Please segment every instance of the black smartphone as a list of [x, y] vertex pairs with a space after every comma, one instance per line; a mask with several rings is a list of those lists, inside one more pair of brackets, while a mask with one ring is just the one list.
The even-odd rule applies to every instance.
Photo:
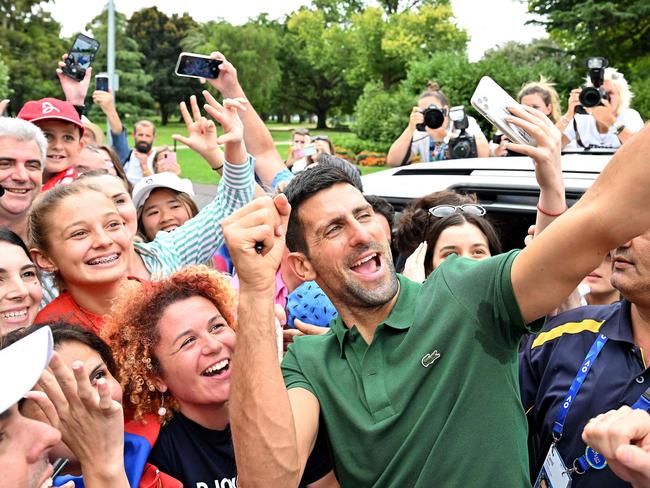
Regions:
[[98, 73], [95, 77], [95, 90], [108, 92], [109, 90], [109, 81], [108, 74], [106, 73]]
[[82, 81], [87, 70], [91, 65], [101, 44], [96, 40], [83, 34], [79, 34], [75, 39], [68, 53], [67, 59], [65, 61], [66, 66], [62, 70], [65, 75], [77, 81]]
[[197, 54], [183, 52], [179, 56], [176, 67], [175, 72], [178, 76], [212, 79], [216, 79], [219, 74], [219, 66], [223, 61], [213, 59], [208, 56]]

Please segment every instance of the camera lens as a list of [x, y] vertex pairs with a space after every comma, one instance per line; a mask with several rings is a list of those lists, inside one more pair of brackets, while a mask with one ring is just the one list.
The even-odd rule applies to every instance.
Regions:
[[436, 106], [430, 106], [423, 111], [424, 122], [426, 126], [432, 129], [436, 129], [442, 126], [444, 119], [444, 112]]
[[601, 95], [598, 89], [593, 87], [584, 87], [579, 96], [579, 100], [582, 106], [587, 107], [593, 107], [597, 106], [601, 104]]
[[463, 159], [469, 157], [472, 148], [468, 141], [464, 140], [458, 142], [453, 148], [451, 155], [452, 159]]

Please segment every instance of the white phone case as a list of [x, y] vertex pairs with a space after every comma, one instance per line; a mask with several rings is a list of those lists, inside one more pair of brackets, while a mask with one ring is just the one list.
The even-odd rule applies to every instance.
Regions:
[[175, 69], [175, 73], [177, 76], [195, 78], [200, 78], [199, 76], [184, 74], [179, 72], [180, 64], [183, 57], [188, 56], [197, 58], [201, 58], [209, 60], [212, 59], [211, 56], [198, 54], [187, 52], [181, 52], [178, 57]]
[[484, 75], [481, 79], [471, 99], [472, 106], [504, 134], [510, 140], [515, 143], [536, 146], [536, 142], [529, 134], [519, 127], [506, 121], [506, 117], [511, 116], [511, 114], [507, 109], [508, 106], [516, 106], [520, 105], [490, 77]]

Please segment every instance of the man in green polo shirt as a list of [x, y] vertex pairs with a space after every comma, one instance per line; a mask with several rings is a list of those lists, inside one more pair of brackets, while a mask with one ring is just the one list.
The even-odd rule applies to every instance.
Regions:
[[[224, 233], [240, 278], [237, 349], [234, 354], [230, 411], [240, 486], [297, 486], [321, 422], [330, 439], [336, 476], [343, 487], [528, 486], [526, 424], [519, 398], [517, 375], [517, 345], [527, 325], [554, 309], [599, 262], [607, 251], [650, 228], [650, 208], [646, 204], [650, 183], [650, 127], [624, 145], [584, 198], [523, 250], [475, 262], [455, 257], [448, 258], [421, 286], [395, 274], [385, 236], [362, 194], [337, 170], [318, 166], [297, 176], [288, 187], [286, 197], [258, 199], [223, 222]], [[286, 233], [290, 264], [301, 278], [317, 281], [340, 312], [327, 335], [299, 338], [290, 349], [279, 372], [273, 314], [273, 279], [282, 255]], [[537, 137], [538, 148], [515, 148], [535, 156], [545, 149], [543, 130], [554, 131], [533, 113], [517, 111], [516, 123]]]

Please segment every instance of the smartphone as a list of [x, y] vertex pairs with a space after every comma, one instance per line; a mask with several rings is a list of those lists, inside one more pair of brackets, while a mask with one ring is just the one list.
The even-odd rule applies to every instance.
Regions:
[[65, 75], [80, 82], [84, 77], [87, 70], [91, 65], [95, 58], [96, 54], [101, 44], [96, 40], [83, 34], [78, 34], [68, 52], [67, 58], [65, 61], [65, 66], [62, 70]]
[[506, 108], [510, 106], [521, 106], [511, 96], [492, 79], [487, 76], [483, 76], [471, 98], [471, 105], [505, 135], [510, 140], [515, 143], [536, 146], [536, 141], [525, 131], [519, 127], [506, 121], [506, 117], [513, 115]]
[[294, 158], [298, 159], [306, 157], [315, 155], [316, 153], [316, 147], [313, 145], [308, 145], [310, 146], [305, 146], [305, 147], [294, 150], [293, 154]]
[[170, 151], [169, 151], [165, 153], [163, 157], [158, 160], [158, 164], [164, 163], [165, 164], [176, 164], [177, 162], [177, 156], [176, 152]]
[[219, 66], [222, 62], [222, 61], [210, 58], [210, 56], [183, 52], [179, 56], [175, 70], [176, 75], [180, 76], [210, 79], [216, 79], [219, 74]]
[[108, 92], [109, 90], [109, 78], [107, 73], [98, 73], [95, 77], [95, 89], [98, 91], [103, 91]]

